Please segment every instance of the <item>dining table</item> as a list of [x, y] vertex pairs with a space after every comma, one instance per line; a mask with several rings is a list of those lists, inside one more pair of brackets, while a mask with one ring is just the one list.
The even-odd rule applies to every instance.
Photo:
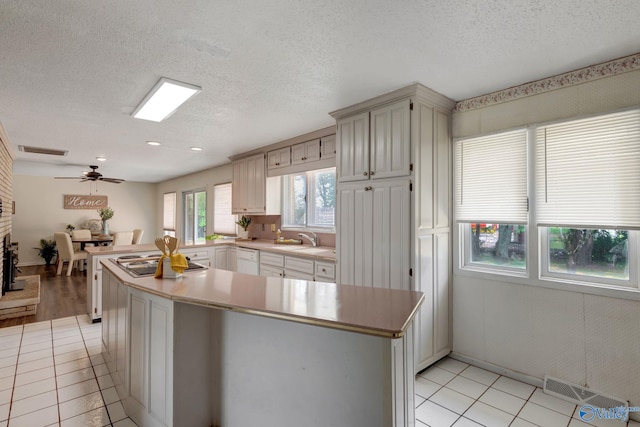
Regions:
[[78, 238], [80, 237], [74, 238], [72, 236], [72, 243], [79, 243], [80, 247], [80, 250], [84, 250], [86, 244], [102, 245], [105, 246], [110, 244], [113, 240], [113, 236], [103, 235], [93, 235], [89, 238]]

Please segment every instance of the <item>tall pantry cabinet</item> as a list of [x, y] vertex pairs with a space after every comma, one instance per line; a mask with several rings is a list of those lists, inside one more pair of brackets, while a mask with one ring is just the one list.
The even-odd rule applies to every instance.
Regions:
[[338, 283], [421, 291], [425, 293], [425, 299], [414, 323], [416, 372], [430, 365], [450, 352], [451, 346], [450, 314], [452, 265], [451, 260], [451, 153], [450, 120], [453, 101], [419, 84], [415, 84], [331, 113], [337, 122], [337, 181], [336, 246]]

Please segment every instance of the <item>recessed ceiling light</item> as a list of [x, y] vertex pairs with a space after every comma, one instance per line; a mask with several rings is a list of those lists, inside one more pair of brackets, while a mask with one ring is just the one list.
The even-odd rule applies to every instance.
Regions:
[[107, 160], [107, 159], [108, 158], [104, 157], [98, 156], [100, 157], [96, 157], [96, 160], [103, 162]]
[[190, 147], [190, 150], [195, 151], [201, 151], [204, 149], [201, 147]]
[[172, 80], [162, 77], [145, 97], [132, 114], [135, 118], [159, 122], [165, 119], [173, 114], [177, 108], [193, 96], [200, 92], [202, 88], [192, 85]]
[[145, 142], [149, 145], [156, 146], [162, 145], [159, 142], [155, 141], [149, 141]]

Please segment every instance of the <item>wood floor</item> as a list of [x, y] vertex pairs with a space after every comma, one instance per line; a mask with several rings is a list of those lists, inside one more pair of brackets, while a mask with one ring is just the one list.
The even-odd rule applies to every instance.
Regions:
[[40, 275], [40, 302], [35, 315], [0, 320], [0, 328], [78, 315], [86, 312], [86, 271], [80, 272], [75, 268], [70, 277], [65, 276], [66, 268], [61, 276], [56, 276], [55, 266], [46, 267], [43, 265], [37, 266], [21, 267], [22, 272], [17, 276]]

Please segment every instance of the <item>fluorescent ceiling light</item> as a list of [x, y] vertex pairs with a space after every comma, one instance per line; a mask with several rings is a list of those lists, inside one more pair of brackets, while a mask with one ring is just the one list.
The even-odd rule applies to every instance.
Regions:
[[196, 86], [172, 80], [162, 77], [152, 89], [145, 97], [132, 114], [135, 118], [159, 122], [165, 119], [173, 114], [177, 108], [193, 96], [200, 92], [201, 88]]
[[160, 142], [154, 141], [147, 141], [146, 143], [149, 145], [153, 146], [157, 146], [161, 145]]
[[204, 149], [200, 147], [190, 147], [190, 150], [195, 151], [201, 151]]
[[96, 157], [96, 160], [103, 162], [107, 160], [107, 159], [108, 158], [104, 157], [98, 156], [100, 157]]

